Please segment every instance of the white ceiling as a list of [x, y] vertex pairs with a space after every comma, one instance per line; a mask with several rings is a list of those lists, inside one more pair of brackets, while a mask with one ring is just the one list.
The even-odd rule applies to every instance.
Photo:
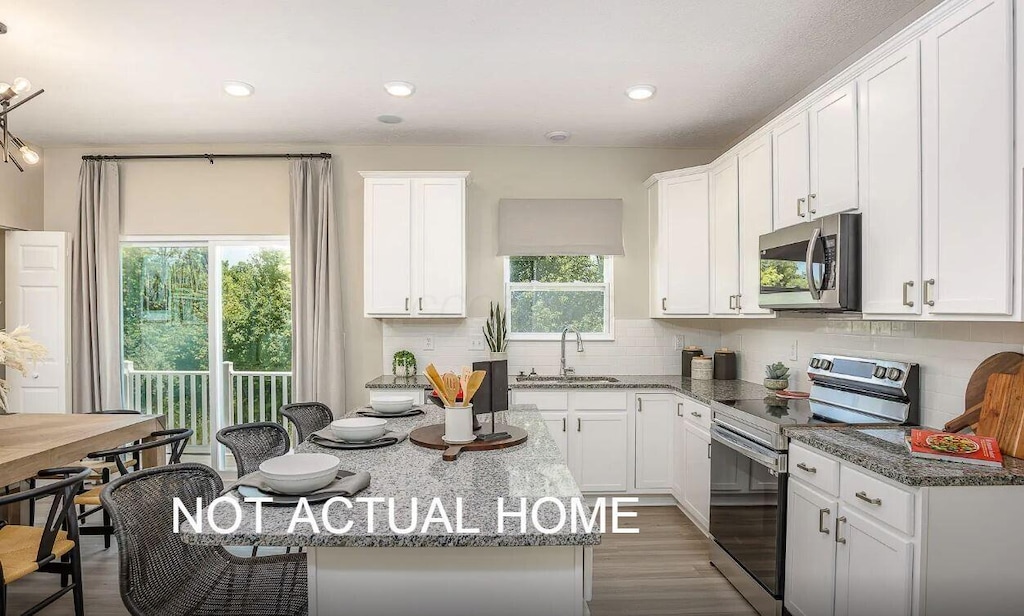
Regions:
[[[360, 0], [216, 0], [5, 0], [0, 6], [0, 20], [10, 28], [0, 39], [0, 80], [25, 76], [47, 93], [11, 114], [11, 127], [24, 139], [44, 145], [233, 142], [459, 144], [540, 144], [549, 130], [569, 130], [575, 145], [723, 147], [911, 10], [921, 0]], [[235, 100], [221, 91], [225, 79], [246, 80], [257, 88], [253, 98]], [[409, 99], [390, 98], [381, 87], [389, 79], [415, 82], [417, 93]], [[637, 103], [623, 96], [626, 86], [652, 82], [658, 89], [655, 99]], [[382, 114], [398, 114], [406, 121], [394, 127], [375, 120]]]

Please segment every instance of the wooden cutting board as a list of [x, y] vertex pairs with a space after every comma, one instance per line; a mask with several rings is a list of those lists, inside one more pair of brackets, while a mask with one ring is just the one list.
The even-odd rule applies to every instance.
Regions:
[[969, 426], [975, 429], [980, 418], [982, 406], [988, 384], [989, 377], [995, 374], [1013, 374], [1019, 372], [1024, 365], [1024, 355], [1016, 352], [1000, 352], [989, 357], [979, 364], [970, 377], [965, 393], [964, 413], [958, 417], [945, 424], [944, 429], [948, 432], [958, 432]]
[[1003, 454], [1015, 457], [1024, 457], [1024, 367], [1015, 374], [994, 374], [989, 377], [980, 417], [975, 431], [978, 435], [996, 438]]
[[445, 461], [454, 461], [462, 451], [478, 451], [502, 449], [515, 446], [524, 443], [527, 439], [526, 431], [516, 426], [505, 425], [498, 423], [495, 427], [495, 432], [506, 432], [510, 433], [510, 438], [497, 441], [476, 441], [465, 444], [448, 444], [441, 439], [445, 429], [444, 423], [439, 423], [421, 427], [414, 430], [409, 434], [409, 440], [413, 443], [422, 447], [433, 449], [444, 450], [441, 458]]

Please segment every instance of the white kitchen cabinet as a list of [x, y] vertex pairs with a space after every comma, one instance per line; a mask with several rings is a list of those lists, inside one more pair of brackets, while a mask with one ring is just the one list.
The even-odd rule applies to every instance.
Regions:
[[736, 303], [740, 312], [746, 315], [772, 315], [771, 310], [759, 308], [758, 301], [760, 290], [760, 258], [759, 237], [772, 231], [773, 207], [771, 141], [769, 135], [763, 135], [742, 149], [737, 156], [738, 173], [739, 229], [739, 285]]
[[774, 128], [772, 134], [773, 183], [774, 191], [774, 228], [779, 229], [808, 221], [807, 198], [810, 192], [809, 147], [809, 134], [808, 121], [806, 112], [800, 112], [796, 116]]
[[701, 171], [659, 179], [649, 187], [650, 220], [655, 221], [651, 228], [653, 249], [652, 280], [653, 295], [652, 316], [707, 315], [710, 309], [709, 236], [709, 181], [707, 171]]
[[915, 40], [866, 70], [859, 78], [860, 113], [859, 168], [863, 211], [862, 228], [862, 309], [865, 314], [889, 315], [898, 314], [921, 314], [921, 292], [921, 205], [920, 64], [919, 43]]
[[926, 312], [934, 314], [1006, 315], [1013, 313], [1014, 226], [1013, 187], [1013, 3], [1009, 0], [975, 0], [952, 12], [925, 32], [921, 39], [923, 182], [923, 300]]
[[650, 489], [670, 489], [673, 484], [673, 428], [676, 412], [675, 396], [668, 394], [645, 394], [636, 394], [636, 447], [635, 482], [637, 490]]
[[857, 151], [858, 147], [857, 114], [857, 83], [853, 81], [814, 103], [809, 110], [809, 132], [810, 192], [807, 203], [808, 217], [812, 219], [858, 209]]
[[569, 460], [568, 453], [569, 449], [568, 438], [568, 411], [540, 411], [540, 414], [552, 437], [555, 441], [562, 455], [564, 461], [568, 464]]
[[711, 208], [711, 258], [712, 268], [711, 291], [711, 311], [716, 314], [738, 314], [737, 297], [739, 293], [739, 222], [738, 167], [736, 157], [725, 157], [723, 162], [712, 168], [710, 172]]
[[703, 528], [708, 528], [710, 505], [710, 480], [711, 476], [710, 453], [710, 447], [711, 441], [709, 432], [689, 421], [684, 424], [684, 448], [685, 462], [683, 486], [683, 506], [692, 517], [697, 524]]
[[913, 545], [909, 539], [888, 530], [878, 523], [840, 503], [835, 528], [836, 554], [835, 616], [874, 616], [880, 614], [910, 614], [912, 606], [913, 566]]
[[838, 513], [838, 502], [835, 497], [826, 495], [798, 480], [791, 478], [789, 484], [787, 514], [785, 576], [784, 600], [786, 609], [794, 616], [831, 616], [834, 611], [836, 571], [836, 545], [833, 533], [834, 523]]
[[628, 432], [628, 411], [618, 411], [602, 410], [600, 411], [574, 411], [572, 416], [575, 422], [576, 433], [573, 438], [570, 453], [574, 460], [573, 467], [581, 491], [606, 493], [628, 491], [630, 482], [630, 474]]
[[676, 395], [675, 404], [675, 416], [673, 420], [673, 441], [672, 445], [673, 451], [672, 458], [673, 472], [671, 493], [678, 503], [682, 503], [684, 499], [685, 473], [686, 466], [685, 451], [685, 414], [683, 398]]
[[466, 172], [411, 173], [391, 172], [362, 172], [364, 179], [364, 313], [370, 317], [465, 317], [466, 244], [465, 237], [465, 196]]

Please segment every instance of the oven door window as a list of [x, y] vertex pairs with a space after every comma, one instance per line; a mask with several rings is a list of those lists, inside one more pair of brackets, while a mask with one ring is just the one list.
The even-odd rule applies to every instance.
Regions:
[[773, 475], [769, 468], [718, 442], [713, 440], [711, 456], [710, 531], [715, 540], [764, 587], [773, 595], [780, 596], [782, 591], [782, 575], [785, 517], [786, 473]]

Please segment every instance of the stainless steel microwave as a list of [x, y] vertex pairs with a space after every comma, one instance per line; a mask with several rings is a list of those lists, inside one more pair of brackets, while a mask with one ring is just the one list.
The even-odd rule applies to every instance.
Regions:
[[760, 274], [759, 307], [777, 310], [794, 310], [820, 312], [859, 312], [861, 308], [861, 222], [859, 214], [837, 214], [782, 229], [760, 236]]

